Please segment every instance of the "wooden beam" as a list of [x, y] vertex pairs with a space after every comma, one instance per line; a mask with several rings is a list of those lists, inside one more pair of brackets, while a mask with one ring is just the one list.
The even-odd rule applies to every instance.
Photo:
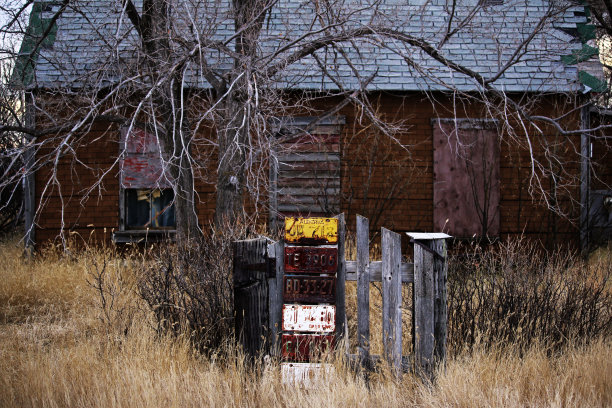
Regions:
[[369, 222], [367, 218], [357, 215], [356, 220], [357, 279], [357, 312], [358, 328], [357, 332], [358, 342], [358, 353], [364, 362], [368, 361], [370, 349], [369, 295], [370, 283], [370, 279], [368, 266], [369, 262]]
[[[382, 282], [382, 261], [370, 261], [368, 267], [368, 274], [371, 282]], [[414, 279], [414, 263], [402, 263], [400, 267], [401, 279], [402, 283], [413, 283]], [[357, 281], [357, 261], [346, 261], [346, 281]]]
[[269, 245], [269, 257], [274, 257], [275, 260], [274, 271], [276, 275], [268, 280], [270, 292], [269, 301], [269, 338], [271, 349], [271, 354], [275, 356], [280, 356], [280, 344], [281, 322], [283, 299], [282, 295], [283, 287], [284, 265], [284, 244], [282, 240]]
[[415, 359], [415, 372], [426, 380], [431, 381], [433, 373], [434, 331], [434, 279], [433, 268], [434, 258], [433, 253], [426, 250], [420, 245], [414, 245], [414, 280], [413, 295], [414, 299], [413, 304], [414, 309], [413, 314], [413, 347]]
[[396, 375], [401, 375], [402, 352], [402, 324], [401, 315], [402, 291], [400, 270], [401, 260], [401, 236], [389, 230], [382, 228], [382, 259], [383, 264], [382, 279], [383, 301], [383, 344], [385, 357], [392, 367]]
[[346, 227], [344, 214], [340, 214], [337, 216], [338, 220], [338, 266], [337, 273], [336, 296], [336, 335], [338, 339], [344, 338], [345, 342], [346, 352], [348, 352], [348, 328], [346, 322], [346, 313], [345, 284], [346, 276], [345, 253], [345, 249]]

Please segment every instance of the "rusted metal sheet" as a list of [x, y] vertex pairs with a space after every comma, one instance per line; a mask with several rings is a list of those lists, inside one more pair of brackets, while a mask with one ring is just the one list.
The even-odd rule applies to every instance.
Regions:
[[301, 305], [283, 304], [282, 325], [282, 331], [288, 331], [318, 333], [326, 333], [333, 332], [335, 328], [335, 317], [336, 311], [334, 305]]
[[285, 218], [285, 239], [288, 243], [319, 244], [333, 244], [337, 243], [338, 235], [338, 221], [334, 218]]
[[159, 155], [143, 154], [129, 154], [122, 160], [121, 167], [121, 180], [123, 188], [150, 188], [154, 187], [163, 188], [167, 188], [172, 187], [169, 178], [163, 169]]
[[127, 153], [143, 154], [150, 153], [155, 153], [159, 154], [159, 144], [156, 136], [138, 128], [133, 128], [131, 132], [128, 135], [127, 128], [123, 128], [121, 132], [121, 141]]
[[121, 183], [124, 188], [170, 188], [172, 184], [170, 175], [164, 168], [160, 153], [160, 149], [158, 141], [155, 135], [150, 134], [141, 129], [134, 128], [129, 134], [126, 127], [121, 130], [121, 140], [123, 157], [121, 161]]
[[335, 373], [335, 370], [333, 364], [311, 363], [281, 363], [281, 382], [286, 385], [301, 386], [307, 388], [329, 381]]
[[332, 274], [336, 273], [337, 265], [338, 251], [336, 247], [285, 247], [284, 256], [285, 254], [285, 272], [290, 274], [311, 273], [323, 273]]
[[283, 295], [284, 302], [299, 302], [322, 303], [335, 303], [335, 299], [336, 277], [307, 276], [284, 276]]
[[286, 361], [309, 362], [331, 350], [335, 345], [335, 335], [296, 334], [283, 334], [281, 341], [281, 358]]

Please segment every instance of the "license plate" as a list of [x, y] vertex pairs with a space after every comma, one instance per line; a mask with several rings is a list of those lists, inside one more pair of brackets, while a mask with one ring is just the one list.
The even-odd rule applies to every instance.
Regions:
[[283, 334], [281, 341], [281, 357], [286, 361], [307, 362], [313, 360], [332, 349], [335, 344], [335, 336], [331, 335], [294, 334]]
[[335, 306], [329, 305], [297, 305], [283, 304], [282, 327], [283, 331], [307, 332], [313, 333], [327, 333], [335, 331]]
[[285, 220], [285, 238], [286, 242], [293, 243], [324, 244], [336, 244], [338, 237], [338, 220], [334, 218], [297, 218], [287, 217]]
[[335, 375], [335, 370], [333, 364], [307, 363], [281, 363], [281, 383], [287, 385], [300, 386], [306, 388], [310, 388], [318, 384], [328, 383], [333, 380], [331, 377]]
[[335, 297], [336, 277], [306, 276], [284, 276], [283, 293], [283, 300], [286, 302], [300, 302], [323, 303], [335, 303]]
[[335, 274], [337, 270], [337, 266], [338, 252], [337, 248], [317, 247], [287, 247], [284, 248], [285, 268], [286, 273], [317, 273]]

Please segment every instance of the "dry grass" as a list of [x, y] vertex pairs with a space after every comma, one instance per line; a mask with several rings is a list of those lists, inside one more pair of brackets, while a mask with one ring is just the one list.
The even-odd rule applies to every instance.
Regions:
[[[573, 345], [553, 355], [542, 347], [534, 346], [522, 354], [515, 352], [511, 346], [461, 355], [450, 360], [434, 386], [424, 385], [406, 374], [398, 384], [384, 371], [373, 376], [368, 384], [337, 361], [336, 375], [314, 391], [280, 385], [277, 365], [272, 363], [261, 372], [248, 367], [243, 358], [228, 346], [229, 351], [205, 358], [193, 352], [187, 338], [156, 337], [152, 318], [137, 298], [135, 288], [130, 278], [131, 263], [108, 252], [89, 250], [73, 259], [60, 257], [49, 252], [35, 262], [23, 260], [14, 241], [0, 243], [0, 407], [49, 406], [105, 407], [276, 406], [466, 406], [612, 406], [612, 339], [602, 339], [585, 346]], [[107, 262], [111, 287], [120, 288], [116, 293], [117, 305], [130, 312], [111, 314], [110, 320], [104, 317], [94, 288], [87, 284], [93, 263], [100, 265], [105, 257]]]

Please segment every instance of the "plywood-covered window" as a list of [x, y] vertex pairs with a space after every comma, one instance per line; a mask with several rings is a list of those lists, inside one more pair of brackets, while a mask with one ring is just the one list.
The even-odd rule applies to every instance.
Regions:
[[495, 237], [499, 235], [500, 227], [500, 179], [499, 160], [500, 152], [498, 134], [495, 121], [475, 119], [432, 119], [434, 152], [434, 230], [443, 231], [457, 237]]
[[281, 119], [275, 124], [277, 135], [277, 144], [271, 158], [270, 173], [271, 186], [270, 193], [270, 226], [278, 225], [285, 216], [332, 216], [340, 212], [340, 137], [344, 122], [344, 117], [336, 117], [323, 119], [315, 117], [294, 117]]
[[115, 240], [121, 242], [139, 240], [143, 236], [152, 237], [168, 231], [173, 231], [175, 227], [174, 194], [171, 185], [171, 179], [165, 166], [162, 157], [158, 139], [152, 134], [134, 127], [129, 133], [127, 128], [121, 129], [120, 146], [120, 215], [119, 230], [115, 235]]

